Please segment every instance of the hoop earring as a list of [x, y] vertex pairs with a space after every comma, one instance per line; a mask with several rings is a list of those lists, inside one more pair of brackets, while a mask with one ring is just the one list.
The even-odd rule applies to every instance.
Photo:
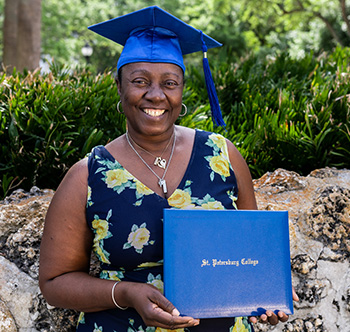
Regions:
[[185, 111], [183, 114], [179, 114], [180, 117], [182, 117], [186, 115], [187, 113], [187, 107], [183, 102], [182, 105], [184, 107]]
[[118, 113], [123, 114], [125, 113], [121, 111], [120, 108], [121, 101], [120, 100], [117, 104], [117, 109]]

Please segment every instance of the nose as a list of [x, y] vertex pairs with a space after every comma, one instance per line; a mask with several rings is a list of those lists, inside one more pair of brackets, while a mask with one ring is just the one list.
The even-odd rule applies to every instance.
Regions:
[[154, 102], [159, 102], [164, 100], [165, 98], [166, 100], [166, 95], [165, 95], [161, 85], [157, 84], [151, 84], [148, 89], [145, 96], [148, 100], [150, 100]]

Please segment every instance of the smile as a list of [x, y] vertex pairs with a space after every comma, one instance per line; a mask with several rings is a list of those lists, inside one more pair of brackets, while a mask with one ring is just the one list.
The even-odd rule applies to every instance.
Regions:
[[164, 115], [165, 110], [163, 109], [143, 109], [144, 112], [149, 115], [153, 117], [157, 117], [162, 115], [163, 113]]

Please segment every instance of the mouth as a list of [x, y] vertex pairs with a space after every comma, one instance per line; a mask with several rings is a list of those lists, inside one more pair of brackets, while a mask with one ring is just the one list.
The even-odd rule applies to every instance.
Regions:
[[146, 108], [142, 110], [144, 111], [143, 112], [153, 117], [157, 117], [160, 116], [165, 113], [165, 109], [154, 109]]

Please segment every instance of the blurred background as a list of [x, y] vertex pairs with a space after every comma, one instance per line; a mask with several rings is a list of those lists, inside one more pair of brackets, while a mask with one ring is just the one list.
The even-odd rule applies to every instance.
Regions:
[[[349, 1], [341, 0], [215, 0], [137, 0], [129, 1], [117, 0], [0, 0], [0, 24], [3, 32], [0, 36], [0, 61], [8, 70], [15, 65], [19, 70], [26, 69], [35, 69], [40, 64], [45, 71], [48, 67], [46, 64], [52, 61], [72, 65], [89, 63], [93, 71], [102, 72], [107, 68], [114, 67], [121, 49], [113, 43], [87, 30], [87, 26], [151, 5], [157, 5], [218, 40], [224, 44], [223, 50], [217, 51], [232, 57], [240, 57], [253, 53], [274, 55], [279, 52], [288, 51], [291, 57], [299, 58], [311, 51], [315, 54], [333, 49], [336, 45], [347, 46], [350, 41], [350, 26], [348, 14]], [[195, 61], [192, 56], [187, 62]]]

